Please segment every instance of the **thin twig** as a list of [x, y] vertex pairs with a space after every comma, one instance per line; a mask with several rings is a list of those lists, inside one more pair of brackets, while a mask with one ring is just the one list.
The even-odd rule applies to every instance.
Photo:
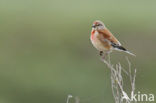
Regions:
[[67, 99], [66, 103], [69, 103], [70, 98], [74, 97], [73, 96], [69, 94], [67, 98]]
[[[102, 60], [107, 66], [110, 69], [111, 73], [111, 80], [112, 88], [112, 92], [115, 102], [116, 103], [130, 103], [132, 102], [131, 98], [135, 91], [135, 84], [136, 72], [136, 68], [134, 74], [133, 76], [132, 74], [131, 64], [128, 58], [126, 58], [126, 59], [128, 63], [128, 71], [129, 69], [128, 73], [125, 69], [123, 69], [120, 63], [116, 64], [114, 68], [113, 65], [112, 65], [110, 60], [110, 56], [109, 55], [108, 60], [102, 59]], [[129, 98], [128, 94], [125, 92], [124, 87], [124, 83], [122, 73], [123, 72], [129, 77], [131, 86], [131, 94]]]

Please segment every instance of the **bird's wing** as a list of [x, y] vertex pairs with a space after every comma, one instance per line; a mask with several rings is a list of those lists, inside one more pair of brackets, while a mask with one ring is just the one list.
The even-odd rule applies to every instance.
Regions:
[[111, 42], [109, 43], [113, 43], [113, 44], [121, 46], [121, 44], [113, 35], [106, 27], [104, 30], [97, 31], [103, 36], [104, 40], [105, 39], [109, 41]]
[[130, 52], [122, 46], [121, 45], [121, 44], [113, 35], [109, 30], [105, 28], [104, 30], [98, 31], [99, 33], [102, 37], [102, 39], [100, 39], [101, 41], [106, 42], [112, 46], [117, 50], [123, 51], [131, 55], [136, 56], [136, 55]]

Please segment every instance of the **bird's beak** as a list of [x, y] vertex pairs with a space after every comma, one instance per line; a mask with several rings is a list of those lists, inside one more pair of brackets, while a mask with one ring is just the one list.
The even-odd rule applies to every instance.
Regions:
[[92, 26], [92, 28], [95, 28], [96, 27], [94, 23]]

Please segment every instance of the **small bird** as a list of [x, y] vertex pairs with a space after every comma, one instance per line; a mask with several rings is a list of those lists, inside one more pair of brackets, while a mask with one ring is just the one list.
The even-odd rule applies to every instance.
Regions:
[[96, 20], [95, 22], [94, 20], [92, 27], [91, 36], [90, 38], [93, 45], [99, 52], [101, 57], [105, 58], [105, 56], [106, 56], [114, 50], [121, 51], [125, 52], [131, 55], [135, 56], [134, 54], [130, 52], [121, 45], [121, 44], [113, 35], [106, 27], [103, 22], [102, 22], [98, 20]]

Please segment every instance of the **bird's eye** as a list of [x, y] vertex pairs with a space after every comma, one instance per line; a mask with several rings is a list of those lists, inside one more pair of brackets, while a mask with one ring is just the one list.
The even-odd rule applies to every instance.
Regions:
[[97, 26], [102, 26], [102, 24], [97, 24]]

